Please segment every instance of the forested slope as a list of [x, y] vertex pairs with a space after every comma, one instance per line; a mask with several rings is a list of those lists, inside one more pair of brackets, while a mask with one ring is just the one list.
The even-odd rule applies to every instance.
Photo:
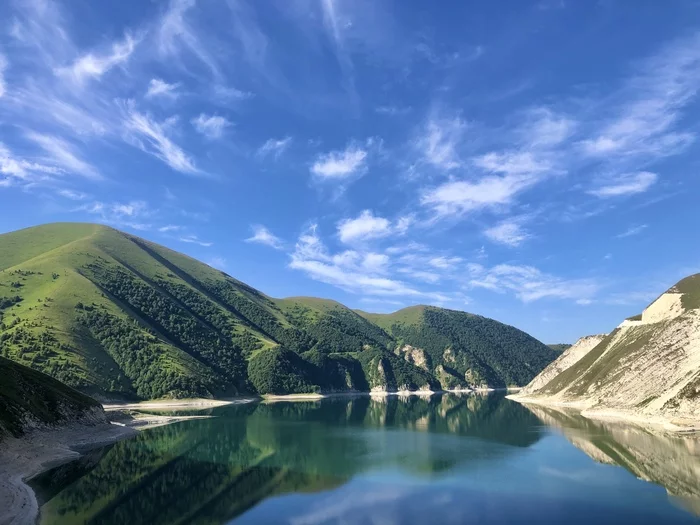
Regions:
[[207, 397], [254, 393], [288, 393], [345, 390], [407, 390], [478, 386], [524, 385], [555, 357], [557, 353], [520, 331], [477, 315], [422, 306], [390, 316], [359, 314], [334, 301], [312, 298], [273, 299], [220, 271], [168, 248], [102, 225], [57, 223], [0, 235], [0, 355], [46, 373], [86, 393], [108, 398]]

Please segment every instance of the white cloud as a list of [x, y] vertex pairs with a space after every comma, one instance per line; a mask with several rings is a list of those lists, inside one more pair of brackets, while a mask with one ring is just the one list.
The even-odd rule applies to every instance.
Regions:
[[273, 156], [276, 160], [284, 153], [291, 144], [292, 140], [292, 137], [288, 136], [281, 139], [269, 139], [257, 150], [256, 155], [260, 158], [265, 158], [268, 156]]
[[620, 175], [608, 181], [603, 185], [593, 190], [588, 191], [589, 194], [594, 195], [600, 198], [606, 198], [636, 194], [646, 192], [657, 180], [657, 174], [649, 172], [639, 172]]
[[519, 132], [523, 141], [533, 147], [539, 148], [556, 146], [564, 142], [571, 137], [578, 126], [576, 121], [566, 116], [554, 113], [551, 109], [542, 107], [529, 111], [526, 115], [526, 123], [520, 128]]
[[179, 225], [175, 225], [169, 224], [158, 228], [158, 231], [164, 233], [179, 231], [183, 228]]
[[643, 232], [648, 226], [647, 224], [641, 224], [643, 225], [633, 226], [629, 228], [625, 231], [617, 235], [616, 238], [623, 238], [637, 235]]
[[283, 241], [278, 237], [273, 234], [265, 227], [261, 225], [252, 225], [253, 235], [245, 240], [245, 242], [263, 244], [271, 247], [275, 249], [283, 249]]
[[462, 262], [462, 258], [453, 256], [454, 257], [441, 256], [430, 258], [428, 264], [434, 268], [446, 270], [447, 269], [454, 269], [458, 264]]
[[542, 272], [535, 267], [501, 264], [488, 269], [478, 264], [473, 263], [467, 266], [470, 274], [469, 286], [477, 288], [483, 288], [502, 293], [509, 291], [513, 293], [522, 301], [526, 303], [545, 298], [571, 299], [576, 301], [592, 299], [601, 286], [593, 280], [587, 279], [564, 279]]
[[[135, 108], [133, 102], [127, 102], [123, 124], [132, 141], [144, 151], [160, 159], [173, 169], [182, 173], [193, 174], [200, 173], [191, 157], [186, 154], [182, 149], [169, 139], [166, 134], [166, 126], [157, 122], [148, 114], [139, 113]], [[141, 139], [146, 139], [144, 143]]]
[[97, 179], [101, 178], [99, 171], [93, 166], [79, 157], [73, 146], [64, 140], [55, 136], [30, 132], [25, 136], [37, 144], [48, 154], [51, 161], [68, 172], [79, 174], [88, 178]]
[[177, 90], [179, 86], [179, 83], [170, 84], [160, 79], [154, 78], [151, 79], [145, 98], [151, 98], [161, 96], [175, 98], [178, 96]]
[[422, 154], [425, 161], [430, 164], [441, 169], [450, 170], [459, 167], [462, 163], [459, 156], [458, 150], [467, 124], [459, 118], [445, 119], [430, 118], [427, 123], [423, 132], [415, 141], [415, 145]]
[[231, 124], [226, 118], [215, 115], [207, 115], [203, 113], [191, 121], [196, 130], [207, 138], [212, 140], [221, 138], [226, 127], [230, 126]]
[[365, 162], [368, 155], [367, 151], [355, 145], [351, 144], [345, 150], [339, 151], [332, 151], [326, 154], [320, 155], [311, 167], [311, 172], [320, 179], [333, 180], [344, 179], [361, 172], [365, 167]]
[[6, 80], [5, 82], [4, 74], [7, 68], [8, 64], [6, 57], [0, 52], [0, 97], [4, 96], [6, 89]]
[[486, 171], [496, 173], [519, 176], [526, 175], [532, 176], [548, 172], [553, 169], [552, 163], [541, 155], [537, 155], [532, 152], [519, 152], [491, 152], [473, 159], [474, 165]]
[[526, 240], [532, 236], [524, 230], [520, 221], [516, 219], [512, 219], [503, 221], [485, 230], [483, 234], [493, 242], [513, 247], [519, 246]]
[[503, 177], [487, 176], [475, 182], [459, 181], [452, 181], [424, 191], [421, 197], [421, 204], [430, 207], [440, 216], [452, 215], [460, 215], [472, 211], [500, 205], [510, 204], [514, 196], [534, 184], [537, 180], [528, 176], [507, 176]]
[[388, 256], [374, 255], [365, 256], [354, 251], [346, 251], [333, 256], [329, 254], [318, 236], [314, 225], [301, 235], [291, 256], [290, 267], [304, 272], [313, 279], [339, 287], [350, 292], [368, 295], [393, 296], [422, 296], [422, 293], [401, 281], [385, 277], [381, 273], [385, 270], [388, 263]]
[[196, 244], [203, 247], [211, 247], [214, 243], [200, 240], [196, 235], [186, 235], [178, 238], [179, 241], [187, 243]]
[[385, 237], [391, 234], [393, 230], [391, 223], [388, 219], [374, 216], [370, 210], [364, 210], [357, 218], [351, 219], [346, 219], [338, 223], [338, 234], [341, 241], [345, 243], [349, 243]]
[[58, 195], [68, 199], [76, 201], [80, 201], [88, 199], [90, 195], [86, 193], [73, 190], [66, 189], [58, 191]]
[[86, 79], [91, 78], [98, 79], [114, 67], [124, 63], [128, 60], [138, 43], [131, 36], [127, 34], [122, 42], [117, 42], [112, 45], [111, 52], [103, 55], [97, 55], [92, 53], [88, 53], [76, 59], [71, 66], [57, 69], [57, 74], [62, 75], [67, 75], [78, 84], [82, 84]]

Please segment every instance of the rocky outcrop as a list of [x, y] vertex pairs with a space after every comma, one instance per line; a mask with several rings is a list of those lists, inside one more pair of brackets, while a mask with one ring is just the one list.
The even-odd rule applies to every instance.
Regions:
[[427, 371], [429, 370], [428, 357], [426, 354], [425, 350], [406, 344], [407, 345], [400, 346], [395, 350], [396, 355], [403, 356], [406, 361], [422, 369]]
[[627, 320], [575, 363], [544, 381], [538, 378], [513, 399], [552, 405], [574, 406], [584, 410], [583, 414], [592, 417], [619, 417], [656, 422], [673, 429], [700, 427], [700, 280], [696, 275], [683, 280], [645, 309], [640, 318]]
[[605, 338], [605, 334], [600, 334], [581, 337], [574, 345], [562, 353], [562, 355], [549, 365], [530, 383], [519, 393], [522, 395], [527, 395], [539, 389], [544, 386], [556, 376], [576, 363]]

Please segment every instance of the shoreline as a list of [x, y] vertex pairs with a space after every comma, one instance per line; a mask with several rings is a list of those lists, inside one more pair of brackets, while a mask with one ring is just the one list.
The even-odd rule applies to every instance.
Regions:
[[508, 395], [508, 399], [525, 405], [529, 404], [553, 408], [570, 409], [578, 412], [582, 417], [596, 421], [614, 421], [637, 425], [643, 427], [651, 427], [676, 434], [687, 433], [700, 433], [700, 421], [682, 416], [650, 415], [639, 414], [623, 409], [617, 409], [610, 407], [593, 408], [590, 404], [584, 401], [557, 401], [539, 398], [523, 397], [516, 395]]
[[50, 430], [35, 431], [19, 438], [9, 437], [2, 441], [2, 449], [0, 453], [0, 523], [11, 525], [22, 525], [36, 522], [39, 512], [38, 502], [34, 493], [27, 481], [50, 469], [79, 458], [86, 452], [135, 436], [139, 432], [133, 428], [107, 423], [92, 426], [77, 424]]
[[253, 402], [260, 399], [256, 397], [240, 397], [242, 398], [220, 399], [209, 399], [203, 398], [150, 400], [133, 403], [120, 403], [116, 402], [103, 404], [104, 412], [110, 412], [120, 410], [145, 410], [162, 409], [166, 410], [182, 408], [213, 408], [223, 406]]

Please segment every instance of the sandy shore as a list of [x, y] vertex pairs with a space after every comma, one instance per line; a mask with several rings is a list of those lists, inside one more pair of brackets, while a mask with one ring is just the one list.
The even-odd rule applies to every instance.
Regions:
[[239, 398], [225, 400], [203, 399], [172, 399], [145, 401], [136, 403], [110, 403], [102, 404], [106, 412], [129, 409], [138, 410], [150, 410], [159, 409], [168, 410], [172, 409], [205, 408], [212, 408], [222, 406], [252, 402], [258, 400], [258, 398], [251, 397]]
[[602, 421], [607, 420], [619, 421], [634, 424], [638, 426], [650, 427], [676, 433], [700, 431], [700, 422], [695, 419], [675, 416], [637, 414], [628, 410], [609, 408], [592, 408], [589, 403], [581, 402], [570, 402], [554, 401], [540, 398], [524, 397], [516, 395], [511, 395], [506, 398], [524, 404], [529, 404], [557, 408], [573, 409], [579, 412], [581, 416], [589, 419]]
[[98, 448], [135, 435], [137, 431], [131, 428], [106, 423], [94, 426], [76, 425], [54, 430], [34, 432], [20, 439], [10, 438], [3, 440], [0, 452], [0, 524], [24, 525], [36, 522], [38, 514], [38, 504], [34, 493], [25, 481], [51, 468], [78, 458], [85, 452], [91, 449]]

